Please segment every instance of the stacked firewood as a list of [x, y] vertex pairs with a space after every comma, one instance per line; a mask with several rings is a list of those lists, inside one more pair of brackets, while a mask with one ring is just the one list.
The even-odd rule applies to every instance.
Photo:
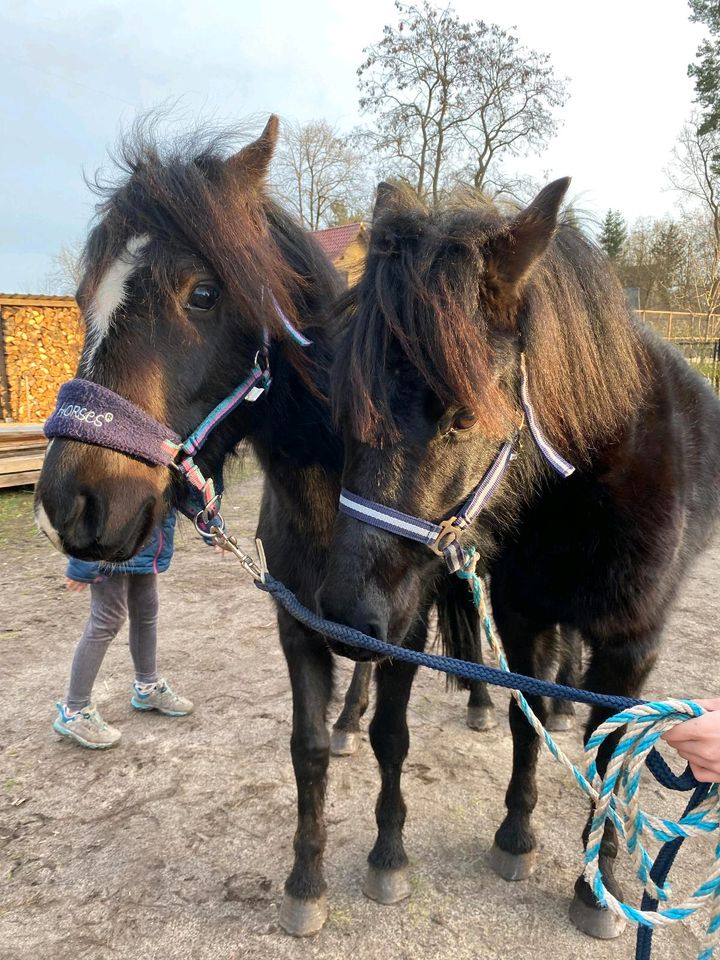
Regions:
[[4, 419], [22, 423], [41, 422], [53, 411], [58, 390], [62, 383], [74, 376], [83, 339], [83, 328], [78, 308], [72, 298], [55, 299], [44, 302], [42, 298], [17, 298], [0, 299], [0, 313], [4, 359], [2, 408]]

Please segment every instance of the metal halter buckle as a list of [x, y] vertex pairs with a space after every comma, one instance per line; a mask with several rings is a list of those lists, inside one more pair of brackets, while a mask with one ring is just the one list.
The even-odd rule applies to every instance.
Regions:
[[453, 516], [441, 521], [439, 525], [440, 530], [434, 544], [430, 545], [430, 549], [438, 556], [442, 557], [445, 549], [453, 543], [459, 541], [462, 530], [455, 526], [458, 520], [457, 516]]
[[250, 555], [244, 552], [238, 545], [236, 537], [226, 534], [224, 521], [221, 515], [217, 514], [212, 520], [207, 530], [203, 530], [199, 523], [202, 512], [195, 517], [195, 528], [207, 540], [211, 540], [214, 545], [234, 555], [238, 560], [244, 570], [252, 576], [254, 580], [264, 582], [267, 568], [264, 550], [262, 542], [259, 538], [255, 541], [258, 552], [259, 562]]

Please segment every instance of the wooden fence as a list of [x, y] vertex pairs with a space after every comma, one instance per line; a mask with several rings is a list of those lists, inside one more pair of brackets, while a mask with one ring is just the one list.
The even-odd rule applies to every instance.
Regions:
[[672, 343], [699, 372], [709, 381], [716, 393], [720, 394], [720, 314], [704, 314], [675, 311], [660, 311], [638, 310], [633, 311], [636, 317], [649, 325], [662, 337]]

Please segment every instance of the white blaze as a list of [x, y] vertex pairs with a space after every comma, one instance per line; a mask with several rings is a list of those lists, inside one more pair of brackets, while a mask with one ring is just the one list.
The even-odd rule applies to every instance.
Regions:
[[35, 515], [35, 521], [38, 528], [50, 541], [58, 550], [62, 550], [60, 539], [58, 533], [52, 525], [42, 504], [36, 508]]
[[127, 283], [141, 261], [140, 253], [150, 239], [147, 234], [133, 237], [127, 241], [125, 249], [110, 266], [97, 286], [93, 299], [86, 313], [87, 323], [87, 348], [86, 360], [90, 363], [100, 343], [109, 331], [114, 313], [124, 302], [127, 295]]

